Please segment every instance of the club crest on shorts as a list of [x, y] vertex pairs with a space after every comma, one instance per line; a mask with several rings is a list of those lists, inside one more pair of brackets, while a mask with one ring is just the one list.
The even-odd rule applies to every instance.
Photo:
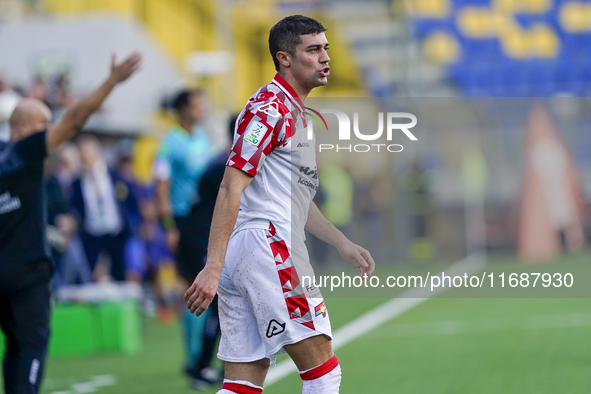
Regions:
[[269, 323], [266, 334], [267, 338], [270, 338], [276, 335], [278, 335], [284, 332], [285, 330], [286, 323], [281, 323], [277, 321], [273, 318]]
[[244, 140], [253, 146], [258, 147], [269, 127], [260, 122], [256, 121], [249, 125], [247, 130], [244, 136]]
[[326, 317], [326, 310], [325, 301], [322, 301], [320, 304], [315, 307], [315, 316], [317, 316], [321, 315], [324, 317]]

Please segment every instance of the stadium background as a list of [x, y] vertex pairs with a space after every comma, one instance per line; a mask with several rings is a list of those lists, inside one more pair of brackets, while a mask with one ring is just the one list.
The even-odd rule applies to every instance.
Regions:
[[[324, 210], [328, 217], [375, 254], [379, 264], [386, 272], [409, 273], [440, 270], [474, 252], [488, 251], [489, 264], [510, 272], [540, 270], [522, 262], [545, 262], [544, 270], [560, 270], [589, 263], [587, 246], [565, 253], [553, 232], [549, 241], [557, 246], [531, 255], [522, 246], [531, 226], [522, 206], [535, 204], [541, 190], [526, 191], [530, 142], [538, 129], [543, 128], [566, 147], [576, 180], [573, 195], [580, 227], [589, 235], [591, 191], [591, 141], [588, 97], [591, 87], [591, 1], [575, 0], [244, 1], [153, 0], [0, 0], [0, 74], [25, 95], [41, 83], [51, 87], [60, 75], [66, 76], [68, 94], [75, 98], [92, 88], [106, 74], [110, 50], [115, 49], [121, 56], [139, 47], [146, 55], [143, 73], [113, 94], [99, 114], [91, 119], [86, 130], [102, 138], [109, 163], [115, 163], [122, 140], [131, 143], [136, 177], [149, 183], [151, 163], [158, 141], [172, 121], [163, 102], [181, 86], [203, 87], [209, 96], [208, 133], [220, 147], [224, 145], [225, 124], [255, 90], [275, 75], [267, 48], [268, 29], [283, 16], [299, 12], [320, 19], [329, 29], [331, 68], [330, 84], [312, 94], [318, 98], [361, 98], [376, 112], [391, 105], [390, 98], [411, 98], [423, 108], [441, 109], [450, 103], [463, 123], [433, 123], [419, 132], [420, 144], [402, 154], [349, 160], [320, 155], [321, 179], [326, 179]], [[337, 350], [344, 371], [343, 394], [364, 391], [379, 393], [563, 392], [586, 393], [591, 383], [588, 334], [591, 318], [589, 299], [516, 299], [440, 298], [427, 301]], [[145, 316], [141, 321], [141, 349], [122, 354], [51, 357], [48, 368], [44, 393], [104, 392], [189, 392], [180, 373], [182, 355], [179, 328]], [[328, 303], [335, 328], [341, 327], [387, 300], [334, 298]], [[292, 374], [265, 389], [267, 393], [299, 393], [298, 377]], [[333, 272], [335, 256], [311, 244], [322, 271]], [[9, 106], [0, 106], [0, 121], [7, 120]], [[52, 107], [56, 118], [66, 105], [61, 101]], [[541, 128], [534, 119], [550, 117]]]

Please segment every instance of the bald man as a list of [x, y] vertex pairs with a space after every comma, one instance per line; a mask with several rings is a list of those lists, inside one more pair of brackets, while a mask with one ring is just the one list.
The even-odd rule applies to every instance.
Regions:
[[90, 115], [98, 109], [115, 86], [129, 78], [139, 67], [141, 55], [134, 53], [118, 65], [113, 55], [110, 75], [96, 91], [71, 107], [57, 124], [50, 126], [51, 113], [46, 105], [34, 99], [26, 99], [20, 102], [10, 117], [10, 142], [0, 142], [0, 326], [6, 337], [6, 352], [3, 364], [5, 394], [31, 394], [39, 392], [43, 372], [49, 334], [50, 299], [49, 280], [53, 269], [45, 237], [46, 219], [44, 212], [43, 162], [47, 155], [55, 151], [64, 141], [73, 137], [84, 124]]

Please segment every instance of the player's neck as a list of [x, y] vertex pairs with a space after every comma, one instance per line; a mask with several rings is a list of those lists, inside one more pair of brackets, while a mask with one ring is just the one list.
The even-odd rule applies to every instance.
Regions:
[[183, 119], [179, 119], [179, 120], [178, 124], [186, 131], [190, 134], [192, 133], [195, 125], [195, 122], [193, 122], [189, 120]]
[[287, 82], [296, 93], [299, 98], [303, 103], [311, 91], [311, 89], [303, 88], [296, 80], [291, 74], [284, 71], [280, 71], [278, 74]]

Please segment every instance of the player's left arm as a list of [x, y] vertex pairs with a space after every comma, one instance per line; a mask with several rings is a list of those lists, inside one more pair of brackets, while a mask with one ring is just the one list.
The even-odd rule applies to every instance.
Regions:
[[344, 259], [354, 266], [359, 276], [367, 275], [371, 276], [375, 268], [375, 263], [369, 251], [352, 242], [327, 219], [323, 215], [315, 203], [311, 202], [305, 229], [323, 241], [335, 247]]

